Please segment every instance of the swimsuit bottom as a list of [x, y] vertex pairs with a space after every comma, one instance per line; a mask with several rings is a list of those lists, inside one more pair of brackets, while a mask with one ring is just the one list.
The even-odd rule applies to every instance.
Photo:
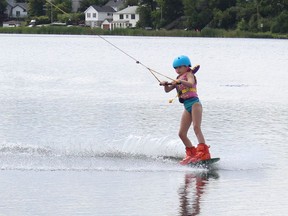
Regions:
[[184, 103], [184, 106], [186, 110], [187, 110], [190, 114], [192, 110], [192, 106], [196, 103], [198, 103], [196, 102], [200, 103], [200, 101], [198, 97], [194, 97], [194, 98], [185, 99], [183, 103]]

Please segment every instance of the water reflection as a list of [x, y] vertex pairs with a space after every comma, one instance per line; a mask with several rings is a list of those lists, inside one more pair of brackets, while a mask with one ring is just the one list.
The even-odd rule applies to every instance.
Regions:
[[207, 172], [193, 173], [189, 173], [185, 174], [184, 184], [179, 188], [180, 204], [180, 208], [179, 212], [181, 216], [194, 216], [200, 214], [200, 202], [202, 194], [205, 192], [205, 187], [209, 184], [209, 180], [210, 178], [214, 179], [218, 179], [219, 177], [218, 173], [214, 170], [212, 170]]

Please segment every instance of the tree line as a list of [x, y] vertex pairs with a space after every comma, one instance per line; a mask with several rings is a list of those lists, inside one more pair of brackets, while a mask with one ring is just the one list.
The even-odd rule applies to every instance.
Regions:
[[[154, 29], [183, 29], [187, 30], [200, 31], [204, 28], [210, 28], [232, 30], [236, 30], [258, 32], [288, 33], [288, 0], [198, 0], [125, 0], [125, 6], [139, 5], [138, 11], [140, 15], [140, 19], [137, 25], [138, 28], [150, 27]], [[71, 13], [72, 7], [71, 0], [52, 0], [52, 3], [65, 12], [69, 13], [69, 15], [63, 13], [52, 6], [45, 0], [28, 0], [28, 14], [30, 19], [35, 17], [42, 22], [50, 22], [54, 20], [69, 22], [78, 22], [85, 19], [83, 12], [91, 5], [105, 5], [109, 0], [81, 0], [80, 7], [78, 13]], [[0, 19], [4, 17], [4, 8], [6, 8], [6, 0], [0, 0]]]
[[234, 30], [257, 32], [263, 32], [270, 31], [276, 33], [288, 33], [288, 0], [206, 0], [143, 0], [139, 11], [141, 19], [139, 23], [139, 27], [150, 26], [154, 28], [175, 28], [200, 31], [206, 27], [219, 29]]

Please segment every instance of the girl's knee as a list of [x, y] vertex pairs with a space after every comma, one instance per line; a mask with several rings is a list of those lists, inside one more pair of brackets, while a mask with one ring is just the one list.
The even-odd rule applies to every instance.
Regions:
[[181, 131], [179, 131], [178, 135], [180, 138], [182, 140], [187, 138], [187, 134]]
[[201, 132], [201, 129], [199, 125], [195, 125], [194, 124], [193, 129], [196, 135], [197, 134]]

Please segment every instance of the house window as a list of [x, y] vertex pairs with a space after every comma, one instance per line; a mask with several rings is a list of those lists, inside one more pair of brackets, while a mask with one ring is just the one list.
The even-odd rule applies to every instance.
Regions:
[[89, 13], [87, 13], [87, 18], [90, 18], [91, 16], [91, 14]]
[[16, 11], [16, 17], [20, 17], [20, 11]]
[[131, 14], [131, 19], [135, 19], [135, 14]]
[[96, 18], [96, 13], [93, 13], [93, 18]]
[[126, 18], [127, 19], [129, 19], [129, 15], [127, 13]]
[[120, 13], [120, 19], [123, 19], [124, 18], [122, 13], [121, 15]]

